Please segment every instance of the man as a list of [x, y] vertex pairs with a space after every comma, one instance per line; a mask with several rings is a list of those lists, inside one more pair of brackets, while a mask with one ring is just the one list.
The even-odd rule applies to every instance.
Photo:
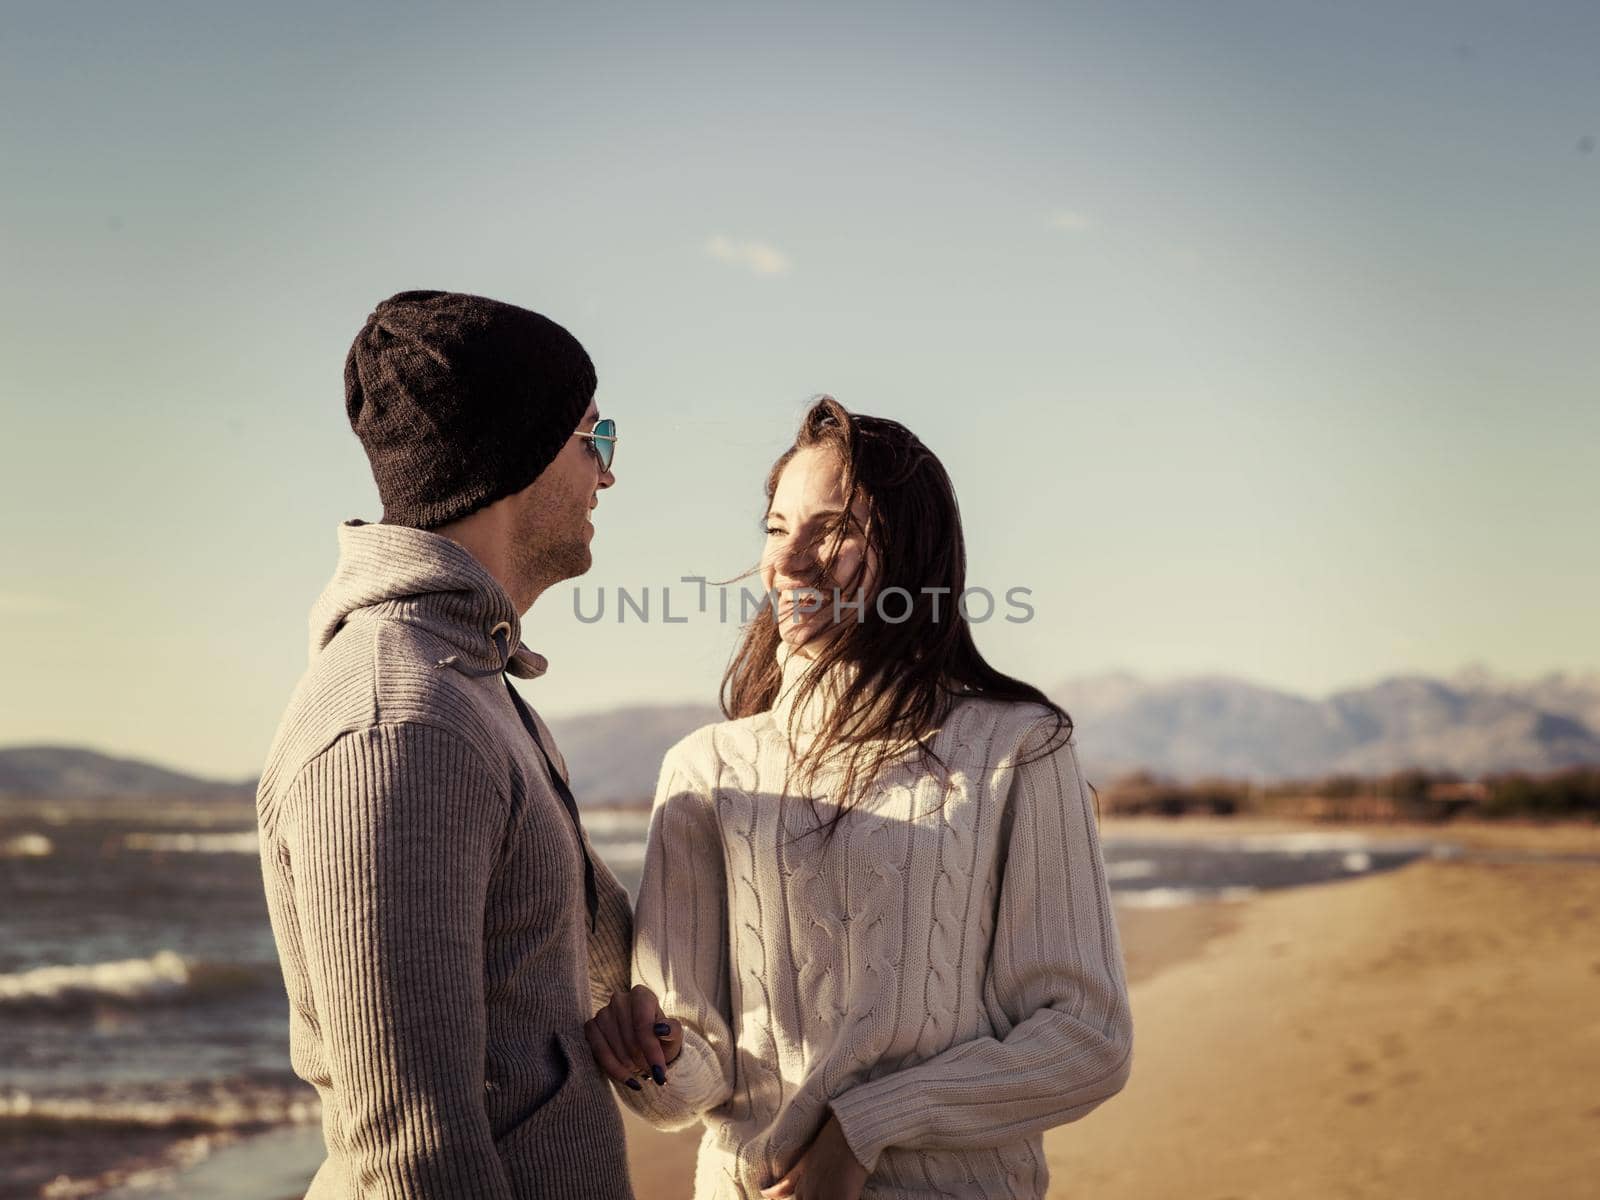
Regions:
[[341, 561], [311, 614], [311, 658], [275, 737], [257, 795], [264, 882], [290, 1004], [292, 1066], [320, 1092], [327, 1153], [307, 1200], [368, 1198], [630, 1200], [623, 1129], [609, 1086], [594, 1064], [583, 1029], [592, 1012], [626, 989], [632, 929], [627, 894], [586, 841], [549, 728], [522, 704], [504, 673], [538, 679], [547, 661], [520, 643], [520, 619], [545, 589], [588, 570], [597, 492], [610, 486], [614, 425], [596, 429], [595, 372], [583, 347], [564, 329], [536, 313], [476, 296], [408, 291], [379, 304], [353, 343], [345, 367], [346, 413], [368, 456], [384, 508], [381, 525], [351, 520], [339, 529]]

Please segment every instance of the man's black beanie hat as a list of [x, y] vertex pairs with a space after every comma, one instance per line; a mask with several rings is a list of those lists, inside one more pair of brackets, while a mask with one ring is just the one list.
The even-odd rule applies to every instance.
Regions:
[[345, 363], [346, 412], [366, 452], [383, 505], [383, 522], [431, 530], [525, 488], [551, 463], [578, 426], [597, 388], [590, 356], [568, 331], [541, 315], [513, 305], [473, 295], [435, 291], [407, 291], [380, 302], [356, 337]]

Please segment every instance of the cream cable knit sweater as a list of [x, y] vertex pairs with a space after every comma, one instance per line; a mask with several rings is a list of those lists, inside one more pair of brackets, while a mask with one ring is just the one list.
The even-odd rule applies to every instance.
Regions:
[[949, 785], [909, 760], [886, 770], [823, 848], [821, 835], [792, 841], [817, 824], [807, 801], [783, 794], [794, 683], [811, 664], [780, 647], [785, 685], [773, 712], [705, 727], [674, 746], [662, 765], [635, 922], [634, 973], [685, 1026], [685, 1044], [664, 1088], [615, 1089], [621, 1100], [663, 1130], [706, 1122], [697, 1163], [696, 1200], [754, 1197], [777, 1179], [834, 1110], [856, 1157], [872, 1171], [864, 1195], [871, 1200], [929, 1200], [933, 1197], [1043, 1198], [1049, 1181], [1040, 1132], [1084, 1115], [1123, 1087], [1130, 1070], [1132, 1032], [1121, 952], [1091, 803], [1071, 744], [1019, 769], [1014, 763], [1039, 752], [1054, 724], [1042, 707], [972, 698], [960, 701], [933, 744], [954, 775]]

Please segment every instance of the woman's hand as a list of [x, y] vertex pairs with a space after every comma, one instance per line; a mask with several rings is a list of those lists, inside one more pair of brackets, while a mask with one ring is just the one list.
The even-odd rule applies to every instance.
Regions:
[[675, 1061], [682, 1046], [682, 1027], [678, 1021], [669, 1019], [662, 1013], [656, 995], [643, 984], [634, 987], [630, 993], [614, 992], [610, 1003], [585, 1024], [585, 1034], [597, 1063], [606, 1074], [636, 1091], [642, 1090], [640, 1078], [651, 1078], [659, 1087], [666, 1084], [665, 1068]]
[[836, 1116], [830, 1112], [828, 1119], [818, 1134], [778, 1182], [761, 1190], [761, 1195], [775, 1200], [792, 1197], [796, 1200], [858, 1200], [869, 1173], [855, 1157], [848, 1144]]

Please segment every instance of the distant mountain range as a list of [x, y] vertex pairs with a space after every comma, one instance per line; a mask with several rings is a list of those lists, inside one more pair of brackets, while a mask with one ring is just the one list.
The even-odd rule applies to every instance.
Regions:
[[686, 734], [706, 724], [722, 719], [720, 709], [707, 705], [666, 705], [629, 707], [566, 718], [547, 718], [568, 768], [575, 796], [585, 803], [648, 799], [654, 794], [659, 768], [666, 751]]
[[0, 798], [9, 795], [107, 797], [112, 796], [201, 796], [211, 792], [220, 796], [234, 796], [254, 792], [254, 781], [213, 781], [134, 759], [114, 757], [87, 748], [47, 745], [0, 748]]
[[1577, 764], [1600, 763], [1600, 675], [1553, 674], [1532, 682], [1506, 682], [1476, 668], [1447, 681], [1423, 676], [1397, 676], [1369, 686], [1339, 691], [1320, 701], [1226, 677], [1207, 677], [1155, 684], [1122, 674], [1065, 682], [1052, 693], [1076, 719], [1085, 768], [1108, 778], [1139, 767], [1184, 779], [1211, 776], [1249, 777], [1263, 781], [1343, 773], [1371, 775], [1412, 767], [1455, 771], [1469, 777], [1505, 770], [1546, 771]]
[[[1317, 777], [1335, 773], [1376, 774], [1414, 766], [1475, 776], [1502, 770], [1546, 771], [1577, 764], [1600, 764], [1600, 675], [1552, 674], [1533, 681], [1508, 681], [1474, 668], [1446, 680], [1408, 675], [1314, 699], [1228, 677], [1203, 677], [1157, 683], [1122, 673], [1067, 681], [1051, 693], [1074, 717], [1085, 771], [1100, 783], [1137, 768], [1185, 779], [1221, 776], [1262, 780]], [[652, 793], [664, 750], [684, 734], [719, 717], [709, 705], [634, 706], [549, 721], [572, 771], [575, 793], [587, 803], [646, 800]], [[0, 749], [0, 794], [130, 796], [217, 794], [221, 798], [250, 793], [253, 782], [207, 780], [134, 760], [109, 757], [84, 748], [33, 746]]]

